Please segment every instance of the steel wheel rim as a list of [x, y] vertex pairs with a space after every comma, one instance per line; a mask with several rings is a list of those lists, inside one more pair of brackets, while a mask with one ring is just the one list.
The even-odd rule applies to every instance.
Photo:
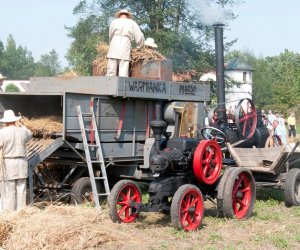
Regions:
[[[251, 138], [255, 132], [255, 130], [257, 123], [257, 116], [256, 109], [253, 103], [250, 99], [246, 98], [246, 99], [240, 101], [239, 105], [238, 103], [237, 111], [235, 119], [236, 121], [236, 125], [239, 132], [243, 137], [247, 138]], [[246, 106], [246, 113], [242, 105], [244, 101], [247, 101]]]
[[195, 190], [190, 190], [184, 194], [181, 201], [180, 206], [180, 222], [183, 229], [187, 231], [191, 231], [196, 229], [201, 223], [204, 209], [203, 208], [203, 202], [201, 194], [200, 194]]
[[299, 178], [296, 179], [295, 188], [295, 198], [298, 204], [300, 201], [300, 175]]
[[247, 173], [243, 172], [238, 175], [233, 186], [232, 195], [232, 202], [234, 213], [236, 217], [236, 218], [241, 219], [245, 217], [250, 206], [252, 197], [251, 183], [251, 179], [249, 177]]
[[136, 213], [136, 208], [132, 206], [133, 201], [134, 202], [138, 202], [137, 203], [141, 201], [141, 197], [138, 189], [135, 185], [129, 184], [127, 184], [120, 190], [117, 196], [116, 204], [116, 208], [117, 214], [120, 220], [125, 223], [129, 223], [135, 220], [138, 215], [137, 211]]
[[197, 148], [196, 149], [193, 161], [193, 165], [194, 173], [196, 177], [199, 181], [208, 184], [214, 184], [220, 175], [222, 167], [222, 154], [219, 145], [214, 141], [201, 141]]

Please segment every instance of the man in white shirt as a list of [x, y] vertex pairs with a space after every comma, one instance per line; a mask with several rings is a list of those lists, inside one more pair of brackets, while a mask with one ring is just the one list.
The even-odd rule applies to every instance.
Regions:
[[279, 137], [282, 144], [282, 145], [286, 146], [287, 145], [286, 132], [285, 128], [281, 125], [280, 125], [279, 121], [275, 119], [273, 122], [274, 134], [272, 135], [277, 136]]
[[110, 44], [108, 53], [107, 58], [108, 58], [107, 71], [107, 76], [115, 76], [128, 77], [129, 71], [129, 67], [131, 48], [131, 41], [135, 40], [138, 49], [144, 47], [144, 36], [136, 22], [132, 20], [132, 15], [129, 11], [125, 10], [121, 10], [115, 14], [116, 19], [111, 22], [109, 30], [109, 38]]
[[28, 163], [26, 157], [26, 143], [32, 138], [32, 133], [24, 126], [19, 121], [21, 117], [16, 117], [12, 110], [6, 110], [3, 117], [0, 122], [5, 123], [5, 127], [0, 130], [0, 149], [2, 152], [3, 160], [0, 164], [0, 187], [2, 203], [2, 210], [10, 212], [21, 209], [26, 206], [26, 182], [28, 175]]

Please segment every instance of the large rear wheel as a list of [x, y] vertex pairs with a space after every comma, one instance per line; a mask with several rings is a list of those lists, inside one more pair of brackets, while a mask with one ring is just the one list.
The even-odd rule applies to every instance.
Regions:
[[300, 204], [300, 169], [296, 168], [292, 169], [288, 172], [285, 183], [284, 196], [285, 203], [286, 207], [297, 206], [299, 206]]
[[186, 231], [191, 231], [197, 229], [201, 225], [204, 213], [204, 204], [202, 194], [200, 190], [196, 186], [189, 184], [185, 184], [180, 187], [176, 192], [172, 200], [171, 209], [171, 218], [172, 224], [175, 228], [182, 229]]
[[135, 203], [140, 203], [142, 199], [140, 188], [138, 187], [136, 183], [130, 180], [121, 180], [115, 184], [108, 198], [109, 211], [109, 215], [111, 219], [115, 222], [120, 222], [129, 223], [134, 221], [138, 216], [137, 208]]
[[236, 168], [228, 174], [227, 179], [224, 186], [223, 203], [223, 210], [225, 215], [230, 218], [245, 219], [249, 218], [252, 214], [256, 197], [256, 193], [255, 182], [253, 177], [250, 171], [244, 168]]

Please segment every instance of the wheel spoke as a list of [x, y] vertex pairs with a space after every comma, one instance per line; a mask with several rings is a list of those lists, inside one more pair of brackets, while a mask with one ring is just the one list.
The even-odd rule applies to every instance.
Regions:
[[204, 167], [203, 172], [203, 176], [207, 176], [206, 175], [209, 169], [209, 165], [207, 163]]
[[181, 220], [181, 224], [184, 225], [185, 225], [186, 219], [187, 221], [188, 212], [184, 212], [182, 217]]
[[126, 196], [127, 201], [129, 201], [131, 196], [131, 188], [128, 188], [128, 190]]
[[126, 209], [127, 207], [127, 205], [125, 205], [119, 210], [118, 214], [120, 218], [121, 216]]
[[249, 187], [244, 187], [246, 188], [239, 190], [243, 193], [250, 191], [252, 189]]
[[199, 200], [198, 196], [197, 198], [196, 196], [190, 204], [190, 207], [196, 206], [195, 205]]
[[240, 177], [236, 182], [234, 185], [234, 188], [233, 193], [237, 194], [235, 193], [237, 192], [240, 185], [244, 178], [244, 175], [240, 176]]
[[237, 204], [238, 202], [241, 206], [246, 207], [248, 206], [246, 205], [249, 205], [240, 199], [235, 200], [237, 201]]

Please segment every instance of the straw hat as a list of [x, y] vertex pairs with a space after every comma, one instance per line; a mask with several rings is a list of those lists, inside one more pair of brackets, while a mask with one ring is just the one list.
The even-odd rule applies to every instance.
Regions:
[[144, 46], [154, 47], [152, 48], [157, 48], [158, 47], [156, 43], [155, 43], [153, 38], [148, 38], [146, 39], [144, 44], [146, 45]]
[[123, 14], [127, 14], [130, 19], [134, 18], [133, 17], [132, 13], [125, 9], [123, 9], [119, 11], [115, 14], [116, 19], [117, 17], [118, 19], [120, 15]]
[[8, 78], [4, 76], [3, 76], [0, 72], [0, 80], [3, 80]]
[[21, 119], [21, 116], [17, 117], [16, 118], [15, 114], [13, 110], [5, 110], [4, 113], [4, 115], [2, 119], [0, 119], [0, 122], [6, 123], [9, 122], [13, 122], [17, 121]]

